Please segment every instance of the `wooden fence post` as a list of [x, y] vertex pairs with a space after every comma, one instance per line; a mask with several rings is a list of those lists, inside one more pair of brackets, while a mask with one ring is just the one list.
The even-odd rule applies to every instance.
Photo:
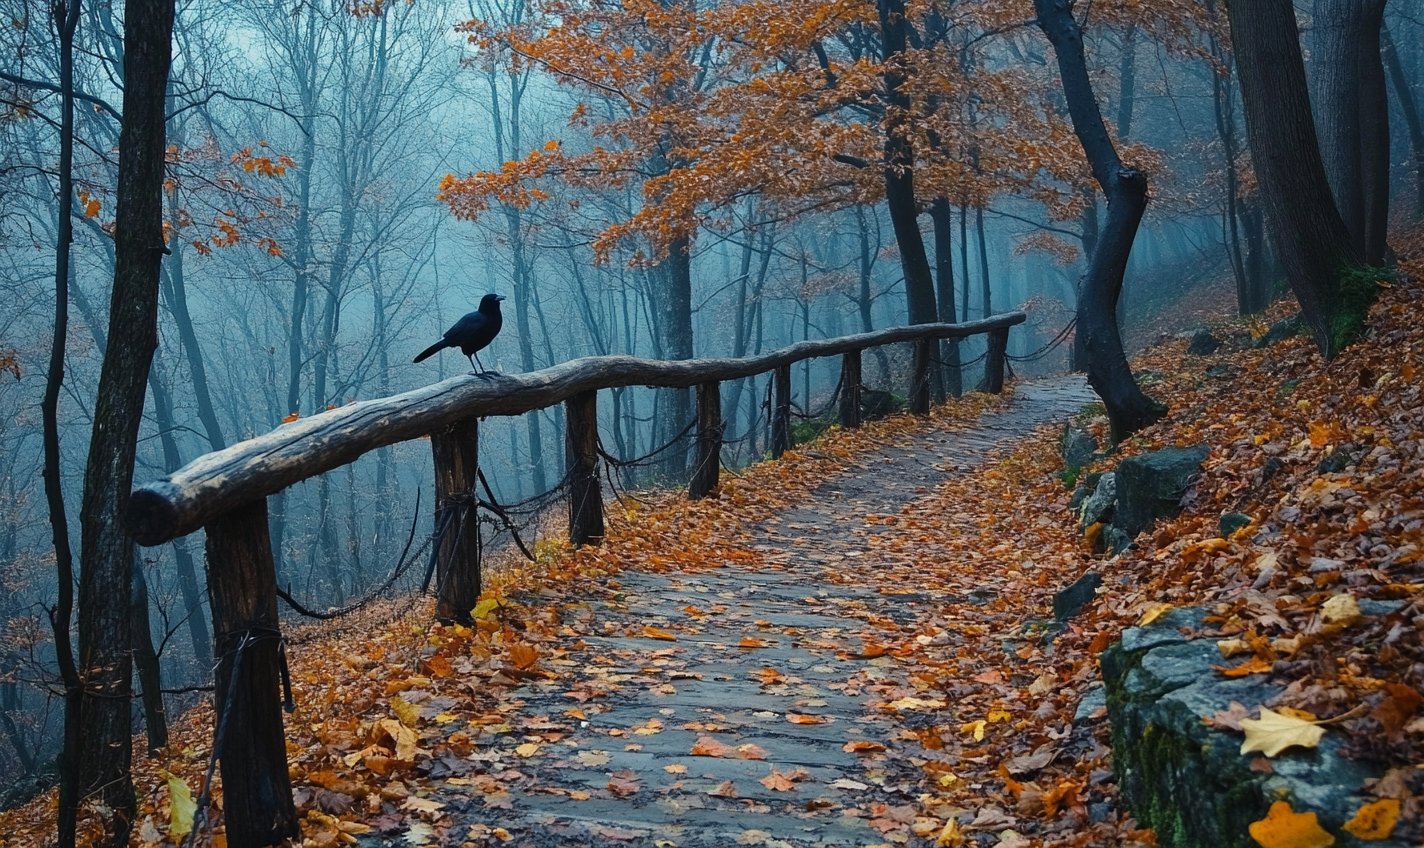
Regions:
[[723, 426], [719, 382], [708, 382], [697, 385], [697, 463], [688, 488], [689, 499], [699, 499], [707, 496], [718, 486], [723, 435]]
[[275, 570], [269, 535], [266, 498], [240, 506], [206, 524], [206, 567], [218, 661], [215, 674], [215, 709], [221, 740], [217, 752], [221, 764], [227, 843], [231, 848], [257, 848], [301, 838], [289, 780], [281, 701], [283, 655], [277, 605]]
[[791, 371], [790, 364], [777, 366], [774, 372], [774, 395], [771, 421], [772, 429], [771, 451], [774, 458], [779, 458], [792, 446], [790, 424], [791, 394]]
[[858, 428], [861, 424], [862, 351], [854, 350], [844, 354], [842, 359], [841, 380], [841, 393], [839, 401], [839, 418], [841, 426], [845, 428]]
[[917, 415], [928, 415], [930, 406], [930, 384], [932, 349], [933, 341], [928, 339], [918, 339], [913, 342], [912, 371], [908, 394], [910, 411]]
[[478, 602], [482, 587], [476, 486], [478, 478], [478, 419], [470, 416], [431, 434], [435, 484], [435, 529], [446, 528], [436, 560], [436, 618], [441, 621], [468, 624], [472, 621], [471, 612]]
[[598, 467], [598, 442], [596, 389], [577, 394], [565, 401], [566, 419], [566, 464], [568, 471], [570, 489], [569, 512], [569, 542], [575, 546], [587, 544], [600, 545], [604, 536], [604, 521]]
[[985, 367], [984, 385], [987, 392], [996, 394], [1002, 392], [1004, 381], [1004, 369], [1009, 327], [1004, 327], [989, 331]]

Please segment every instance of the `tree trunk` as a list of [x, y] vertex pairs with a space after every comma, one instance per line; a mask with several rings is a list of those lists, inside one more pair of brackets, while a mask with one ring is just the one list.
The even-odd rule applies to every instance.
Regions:
[[[1314, 118], [1320, 153], [1335, 205], [1348, 230], [1355, 252], [1369, 264], [1383, 263], [1383, 224], [1378, 207], [1381, 193], [1387, 210], [1388, 138], [1383, 69], [1380, 61], [1379, 38], [1385, 0], [1314, 0], [1312, 65], [1314, 81]], [[1379, 259], [1372, 254], [1370, 240], [1379, 241]], [[1379, 184], [1381, 167], [1385, 184]]]
[[1374, 295], [1343, 298], [1340, 274], [1359, 265], [1361, 258], [1334, 202], [1317, 141], [1291, 0], [1228, 0], [1227, 7], [1240, 80], [1252, 155], [1266, 208], [1273, 243], [1321, 353], [1331, 359], [1356, 332]]
[[1419, 110], [1393, 41], [1386, 26], [1381, 28], [1382, 56], [1407, 126], [1414, 158], [1416, 191], [1415, 200], [1415, 216], [1424, 220], [1424, 123], [1421, 119]]
[[136, 557], [132, 569], [131, 593], [129, 598], [134, 660], [140, 683], [147, 738], [147, 750], [150, 756], [156, 756], [168, 743], [168, 732], [163, 701], [159, 659], [153, 644], [149, 614], [149, 602], [147, 582], [143, 571], [144, 567], [140, 557]]
[[[952, 244], [953, 208], [947, 198], [937, 197], [931, 202], [930, 213], [934, 228], [936, 295], [938, 321], [945, 323], [954, 323], [956, 316]], [[945, 367], [942, 372], [945, 379], [945, 388], [950, 396], [957, 398], [963, 394], [962, 374], [960, 363], [960, 344], [958, 338], [941, 341], [940, 355]]]
[[1386, 264], [1388, 252], [1387, 238], [1388, 232], [1390, 181], [1390, 137], [1387, 87], [1381, 52], [1381, 41], [1385, 0], [1375, 0], [1360, 4], [1364, 18], [1359, 57], [1360, 100], [1361, 181], [1364, 217], [1363, 258], [1367, 265], [1382, 266]]
[[70, 271], [70, 250], [73, 238], [73, 126], [74, 122], [73, 45], [80, 12], [80, 0], [68, 0], [54, 5], [59, 38], [61, 109], [57, 243], [56, 256], [54, 329], [42, 408], [44, 466], [43, 479], [56, 562], [58, 600], [49, 615], [55, 641], [56, 657], [65, 691], [63, 743], [59, 759], [59, 782], [57, 835], [59, 848], [73, 848], [76, 840], [76, 818], [82, 790], [80, 777], [82, 682], [75, 661], [71, 639], [74, 575], [70, 535], [61, 477], [61, 456], [58, 432], [58, 403], [63, 381], [68, 324], [68, 299]]
[[1166, 407], [1145, 395], [1136, 384], [1124, 352], [1116, 320], [1116, 309], [1128, 257], [1147, 201], [1147, 177], [1122, 163], [1105, 128], [1085, 63], [1081, 30], [1072, 14], [1068, 0], [1034, 0], [1040, 27], [1053, 45], [1074, 130], [1108, 203], [1107, 219], [1083, 284], [1077, 312], [1078, 331], [1085, 335], [1088, 380], [1105, 404], [1115, 442], [1163, 417]]
[[[180, 590], [184, 600], [186, 620], [195, 660], [204, 669], [203, 680], [211, 673], [212, 659], [211, 636], [206, 623], [202, 602], [205, 587], [198, 583], [192, 556], [186, 539], [175, 539], [173, 545]], [[175, 428], [172, 413], [172, 399], [158, 369], [154, 367], [150, 374], [150, 385], [154, 398], [154, 410], [166, 471], [171, 473], [184, 465], [174, 434]]]
[[81, 513], [81, 562], [78, 599], [79, 663], [86, 684], [81, 713], [81, 786], [114, 811], [107, 829], [107, 845], [125, 846], [136, 809], [130, 775], [131, 624], [128, 605], [113, 600], [130, 596], [134, 544], [122, 521], [131, 488], [134, 458], [152, 357], [157, 345], [157, 309], [160, 266], [164, 248], [162, 193], [165, 158], [165, 93], [170, 63], [175, 0], [130, 0], [124, 11], [124, 88], [115, 225], [115, 268], [107, 348], [99, 380]]
[[[694, 356], [692, 314], [691, 268], [691, 239], [685, 235], [673, 242], [659, 268], [663, 288], [661, 300], [663, 317], [664, 355], [671, 360], [689, 360]], [[665, 479], [680, 482], [684, 481], [688, 466], [689, 439], [678, 435], [688, 426], [692, 413], [692, 392], [688, 389], [672, 389], [662, 391], [658, 418], [659, 428], [658, 446], [670, 444], [658, 464]]]
[[[862, 332], [871, 332], [874, 328], [872, 313], [873, 300], [871, 283], [875, 253], [870, 246], [869, 229], [864, 206], [857, 204], [855, 210], [858, 224], [859, 242], [859, 268], [857, 306]], [[879, 379], [882, 384], [887, 385], [890, 381], [890, 366], [888, 356], [883, 348], [878, 347], [873, 350], [879, 370]]]
[[907, 44], [907, 25], [904, 0], [877, 0], [884, 47], [885, 68], [883, 77], [888, 105], [885, 122], [884, 167], [886, 189], [886, 202], [899, 251], [905, 282], [909, 323], [914, 324], [935, 322], [936, 314], [933, 278], [917, 219], [918, 215], [914, 186], [915, 152], [909, 136], [911, 100], [906, 88], [908, 80], [903, 65]]

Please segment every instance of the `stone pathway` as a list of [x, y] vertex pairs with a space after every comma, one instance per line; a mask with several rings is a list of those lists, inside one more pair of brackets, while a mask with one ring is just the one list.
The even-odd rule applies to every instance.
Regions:
[[[873, 706], [907, 685], [891, 656], [875, 656], [875, 621], [909, 623], [937, 603], [970, 601], [918, 585], [881, 593], [866, 535], [894, 529], [863, 522], [866, 514], [893, 514], [950, 475], [972, 473], [993, 450], [1043, 424], [1066, 419], [1096, 398], [1080, 377], [1017, 385], [1011, 406], [964, 429], [923, 433], [913, 446], [883, 449], [863, 459], [862, 470], [828, 482], [800, 508], [788, 510], [759, 528], [767, 567], [751, 570], [735, 566], [689, 574], [622, 573], [586, 611], [600, 636], [584, 637], [585, 648], [553, 663], [566, 679], [531, 684], [517, 691], [524, 725], [474, 754], [475, 774], [449, 774], [440, 797], [457, 816], [453, 844], [532, 846], [864, 846], [888, 842], [876, 825], [910, 823], [916, 766], [899, 758], [864, 756], [901, 737], [908, 722]], [[865, 576], [849, 583], [828, 578], [850, 570]], [[521, 732], [542, 737], [534, 751]]]

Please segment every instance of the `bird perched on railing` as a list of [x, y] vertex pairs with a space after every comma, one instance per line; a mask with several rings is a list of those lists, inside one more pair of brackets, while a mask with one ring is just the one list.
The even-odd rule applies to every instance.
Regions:
[[[499, 304], [505, 297], [491, 293], [482, 298], [477, 311], [466, 314], [444, 333], [442, 340], [429, 347], [414, 358], [413, 362], [418, 363], [430, 357], [442, 349], [458, 347], [470, 360], [473, 368], [478, 362], [477, 352], [488, 346], [502, 329], [502, 317]], [[477, 366], [481, 373], [487, 373], [481, 363]]]

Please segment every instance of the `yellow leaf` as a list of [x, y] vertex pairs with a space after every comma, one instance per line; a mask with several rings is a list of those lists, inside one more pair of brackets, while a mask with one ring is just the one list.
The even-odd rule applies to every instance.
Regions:
[[1344, 830], [1362, 840], [1374, 841], [1388, 838], [1399, 818], [1401, 803], [1398, 799], [1388, 798], [1363, 805], [1344, 826]]
[[417, 727], [419, 723], [419, 715], [417, 710], [414, 706], [398, 696], [393, 696], [390, 700], [391, 710], [404, 725], [411, 728]]
[[1315, 813], [1295, 813], [1287, 801], [1277, 801], [1272, 806], [1266, 818], [1249, 825], [1249, 834], [1264, 848], [1325, 848], [1335, 844], [1335, 838], [1320, 827]]
[[960, 725], [960, 731], [972, 734], [975, 741], [982, 741], [984, 737], [985, 720], [979, 720]]
[[531, 742], [522, 744], [515, 749], [515, 753], [520, 756], [526, 758], [531, 757], [540, 750], [540, 744]]
[[91, 219], [97, 217], [101, 209], [99, 201], [91, 198], [85, 205], [85, 217]]
[[1342, 593], [1331, 597], [1321, 606], [1321, 613], [1322, 629], [1327, 632], [1336, 632], [1354, 624], [1362, 617], [1362, 613], [1357, 603], [1349, 593]]
[[1140, 627], [1149, 625], [1155, 621], [1164, 614], [1174, 608], [1169, 604], [1156, 604], [1143, 613], [1136, 625]]
[[1241, 724], [1246, 736], [1240, 750], [1241, 755], [1258, 750], [1268, 757], [1276, 756], [1283, 750], [1295, 746], [1310, 748], [1317, 746], [1324, 734], [1323, 728], [1297, 718], [1282, 715], [1262, 706], [1260, 720], [1242, 719]]
[[196, 803], [186, 782], [180, 777], [164, 772], [160, 772], [166, 779], [170, 793], [170, 825], [169, 836], [175, 843], [181, 841], [191, 830], [196, 810]]
[[685, 774], [687, 771], [687, 767], [685, 764], [675, 763], [663, 767], [664, 771], [671, 774]]
[[1009, 720], [1011, 717], [1011, 713], [1004, 710], [991, 710], [987, 715], [987, 722], [992, 723]]
[[945, 824], [936, 841], [937, 845], [946, 848], [957, 848], [966, 844], [967, 839], [960, 829], [956, 819], [950, 818]]
[[473, 617], [478, 620], [482, 620], [488, 617], [490, 613], [500, 605], [500, 600], [497, 598], [487, 598], [478, 602], [473, 610]]

